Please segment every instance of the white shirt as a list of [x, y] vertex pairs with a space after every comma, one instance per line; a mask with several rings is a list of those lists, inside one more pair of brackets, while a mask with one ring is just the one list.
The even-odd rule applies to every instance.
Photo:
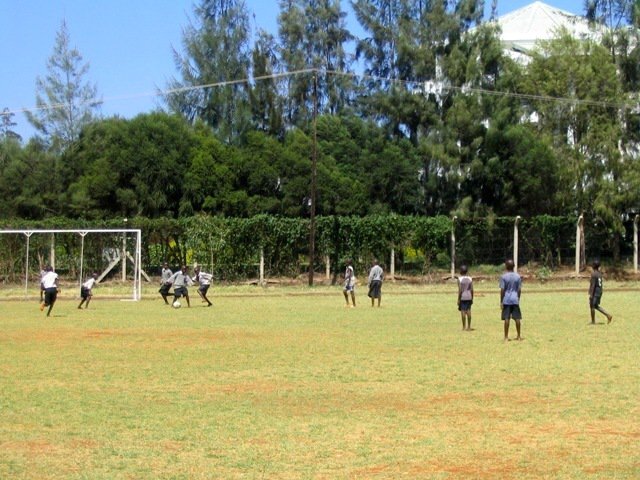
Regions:
[[45, 274], [42, 278], [41, 284], [44, 289], [53, 288], [57, 288], [57, 284], [58, 276], [56, 272], [50, 271]]
[[94, 278], [92, 277], [82, 284], [82, 287], [88, 290], [91, 290], [93, 287], [97, 282], [98, 281]]
[[210, 285], [213, 277], [212, 274], [211, 274], [204, 272], [199, 272], [197, 276], [197, 279], [200, 285]]

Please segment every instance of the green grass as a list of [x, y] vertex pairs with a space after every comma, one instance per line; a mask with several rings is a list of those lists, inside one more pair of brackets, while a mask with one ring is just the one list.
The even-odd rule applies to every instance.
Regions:
[[62, 298], [48, 319], [37, 309], [37, 302], [9, 301], [0, 305], [0, 478], [55, 479], [210, 479], [473, 478], [528, 479], [551, 478], [640, 478], [640, 375], [638, 365], [637, 285], [607, 283], [603, 304], [614, 314], [613, 324], [589, 326], [585, 282], [550, 286], [525, 285], [522, 302], [524, 342], [503, 343], [495, 281], [478, 285], [473, 312], [473, 332], [462, 332], [452, 284], [433, 287], [385, 286], [382, 309], [371, 309], [361, 286], [356, 309], [345, 309], [340, 288], [213, 288], [211, 309], [194, 300], [192, 309], [173, 310], [154, 297], [151, 288], [140, 303], [103, 300], [98, 289], [89, 310], [77, 311], [75, 299]]

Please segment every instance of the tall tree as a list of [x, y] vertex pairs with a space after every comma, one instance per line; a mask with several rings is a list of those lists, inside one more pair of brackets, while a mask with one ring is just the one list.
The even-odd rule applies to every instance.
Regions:
[[170, 109], [183, 115], [191, 122], [200, 119], [213, 128], [221, 139], [229, 143], [235, 141], [249, 129], [251, 116], [249, 101], [249, 86], [244, 80], [248, 79], [251, 57], [249, 42], [250, 32], [249, 16], [244, 0], [201, 0], [194, 8], [195, 19], [183, 31], [183, 53], [174, 50], [175, 64], [182, 78], [170, 81], [170, 89], [174, 91], [167, 95], [165, 99]]
[[353, 81], [350, 75], [352, 62], [345, 45], [353, 38], [346, 26], [346, 12], [342, 10], [340, 0], [280, 0], [279, 31], [281, 51], [280, 55], [284, 68], [290, 72], [315, 69], [315, 73], [296, 74], [287, 79], [287, 88], [289, 101], [286, 114], [289, 122], [294, 125], [309, 119], [313, 110], [314, 99], [318, 102], [319, 112], [335, 114], [345, 109], [353, 92]]
[[7, 139], [13, 139], [19, 141], [23, 138], [12, 129], [18, 124], [12, 118], [16, 115], [9, 110], [6, 106], [1, 113], [0, 111], [0, 140]]
[[593, 42], [573, 39], [566, 32], [558, 38], [542, 44], [541, 51], [535, 55], [528, 69], [526, 80], [531, 93], [566, 99], [565, 101], [537, 101], [532, 106], [539, 118], [538, 127], [544, 133], [552, 136], [559, 158], [568, 162], [565, 167], [569, 175], [567, 183], [573, 195], [573, 208], [578, 212], [585, 212], [598, 218], [617, 234], [621, 233], [622, 181], [625, 174], [625, 163], [620, 147], [623, 127], [619, 108], [624, 102], [624, 94], [614, 61], [607, 49]]
[[97, 114], [101, 100], [98, 99], [97, 86], [85, 80], [89, 70], [89, 63], [84, 63], [82, 55], [76, 48], [71, 46], [70, 37], [66, 21], [63, 21], [56, 37], [53, 54], [47, 61], [47, 74], [44, 78], [38, 77], [36, 81], [36, 109], [31, 112], [27, 111], [26, 116], [29, 121], [55, 151], [62, 151], [78, 138], [83, 127], [93, 121]]
[[283, 109], [283, 100], [278, 89], [279, 83], [273, 76], [280, 68], [276, 42], [273, 35], [261, 30], [254, 45], [252, 53], [252, 63], [254, 82], [250, 92], [251, 108], [253, 123], [258, 130], [280, 137], [284, 134]]

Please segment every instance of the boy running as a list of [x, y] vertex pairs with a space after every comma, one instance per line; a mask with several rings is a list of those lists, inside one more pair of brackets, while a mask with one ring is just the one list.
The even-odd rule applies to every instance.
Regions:
[[517, 335], [516, 340], [522, 340], [521, 333], [521, 313], [519, 303], [521, 292], [521, 286], [522, 280], [519, 274], [514, 271], [514, 261], [510, 259], [505, 262], [506, 272], [501, 276], [499, 285], [500, 289], [500, 305], [502, 314], [501, 317], [504, 322], [504, 342], [509, 340], [508, 336], [510, 320], [512, 317], [516, 323]]
[[595, 260], [592, 265], [593, 270], [590, 281], [589, 294], [589, 301], [591, 317], [591, 324], [595, 326], [595, 311], [598, 311], [607, 317], [607, 324], [611, 323], [613, 317], [603, 309], [600, 305], [601, 298], [603, 293], [603, 277], [600, 271], [600, 264], [599, 260]]
[[349, 298], [350, 294], [352, 302], [352, 307], [356, 307], [355, 290], [355, 277], [351, 259], [347, 259], [346, 266], [344, 277], [344, 283], [343, 292], [346, 303], [346, 307], [350, 307]]
[[180, 297], [184, 297], [187, 302], [187, 306], [190, 307], [190, 303], [187, 286], [191, 286], [193, 282], [191, 278], [188, 274], [188, 267], [185, 265], [183, 265], [180, 270], [176, 272], [168, 279], [168, 283], [174, 287], [174, 298], [173, 302], [177, 301]]
[[212, 278], [213, 278], [212, 274], [207, 273], [201, 271], [200, 267], [196, 266], [194, 270], [195, 276], [194, 280], [199, 283], [198, 293], [202, 300], [207, 303], [207, 307], [212, 306], [212, 302], [210, 302], [206, 295], [211, 284]]
[[44, 300], [39, 307], [42, 312], [46, 306], [48, 310], [46, 315], [48, 318], [57, 299], [57, 295], [59, 292], [57, 283], [58, 281], [58, 276], [50, 265], [45, 268], [46, 273], [42, 278], [41, 287], [44, 291]]
[[472, 278], [467, 275], [468, 271], [468, 267], [465, 264], [460, 267], [460, 276], [458, 279], [458, 309], [461, 313], [462, 327], [462, 331], [471, 331], [471, 308], [473, 301], [474, 294]]
[[97, 277], [98, 277], [97, 273], [93, 273], [91, 277], [86, 281], [82, 284], [80, 293], [81, 301], [77, 308], [81, 309], [84, 302], [86, 310], [92, 297], [92, 289], [97, 282]]

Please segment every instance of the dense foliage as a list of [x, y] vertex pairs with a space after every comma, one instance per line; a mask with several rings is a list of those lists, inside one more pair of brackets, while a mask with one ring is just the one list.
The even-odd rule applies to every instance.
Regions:
[[[252, 29], [245, 3], [237, 0], [198, 0], [184, 34], [183, 51], [174, 51], [179, 77], [169, 82], [173, 92], [165, 97], [168, 112], [144, 113], [132, 119], [106, 118], [83, 125], [79, 135], [48, 143], [35, 138], [23, 143], [11, 133], [12, 117], [4, 115], [0, 135], [0, 218], [41, 220], [53, 215], [93, 222], [111, 218], [138, 217], [175, 219], [203, 215], [207, 222], [226, 222], [222, 219], [287, 218], [296, 224], [310, 217], [312, 158], [317, 153], [317, 194], [314, 212], [326, 218], [456, 216], [462, 221], [518, 215], [531, 217], [583, 215], [608, 235], [602, 241], [618, 256], [626, 231], [624, 222], [640, 211], [638, 76], [638, 9], [623, 9], [627, 2], [596, 2], [588, 13], [594, 22], [605, 22], [613, 4], [622, 28], [610, 30], [599, 42], [573, 39], [565, 32], [540, 46], [527, 63], [517, 63], [504, 53], [496, 26], [483, 20], [482, 1], [357, 0], [351, 3], [363, 33], [358, 37], [348, 30], [340, 0], [281, 0], [278, 36]], [[321, 246], [329, 234], [321, 229], [317, 240]], [[307, 233], [298, 227], [290, 241]]]
[[[456, 235], [456, 263], [466, 263], [477, 269], [481, 264], [496, 265], [513, 252], [514, 217], [491, 217], [479, 219], [455, 219], [445, 216], [404, 216], [392, 214], [364, 216], [322, 216], [317, 219], [317, 257], [314, 263], [315, 271], [320, 274], [329, 262], [333, 281], [340, 279], [346, 259], [352, 258], [358, 272], [366, 271], [373, 258], [378, 258], [388, 271], [393, 251], [397, 274], [430, 275], [438, 271], [448, 271], [451, 263], [451, 233]], [[250, 218], [227, 218], [219, 216], [198, 215], [179, 219], [134, 217], [128, 220], [127, 227], [142, 229], [142, 267], [152, 275], [158, 273], [162, 262], [167, 261], [173, 266], [197, 263], [212, 271], [218, 279], [231, 280], [257, 278], [261, 253], [264, 259], [266, 275], [295, 277], [308, 269], [309, 220], [269, 215], [257, 215]], [[521, 264], [538, 265], [551, 268], [574, 263], [576, 218], [543, 215], [519, 220], [519, 260]], [[25, 234], [2, 234], [0, 238], [0, 280], [18, 280], [24, 276], [26, 238]], [[16, 220], [0, 222], [0, 229], [119, 229], [124, 227], [123, 219], [88, 222], [82, 220], [63, 218], [51, 218], [41, 221]], [[90, 234], [83, 237], [84, 268], [102, 270], [109, 263], [104, 257], [105, 249], [121, 249], [121, 234]], [[79, 270], [81, 241], [80, 235], [73, 233], [58, 233], [55, 238], [57, 270], [76, 276]], [[32, 234], [30, 238], [30, 271], [34, 278], [48, 260], [52, 242], [50, 234]], [[585, 228], [588, 259], [610, 255], [606, 231], [601, 225], [588, 224]], [[632, 244], [632, 222], [625, 222], [627, 235], [623, 244], [623, 255], [629, 256]], [[134, 247], [130, 236], [128, 248], [132, 251]]]

